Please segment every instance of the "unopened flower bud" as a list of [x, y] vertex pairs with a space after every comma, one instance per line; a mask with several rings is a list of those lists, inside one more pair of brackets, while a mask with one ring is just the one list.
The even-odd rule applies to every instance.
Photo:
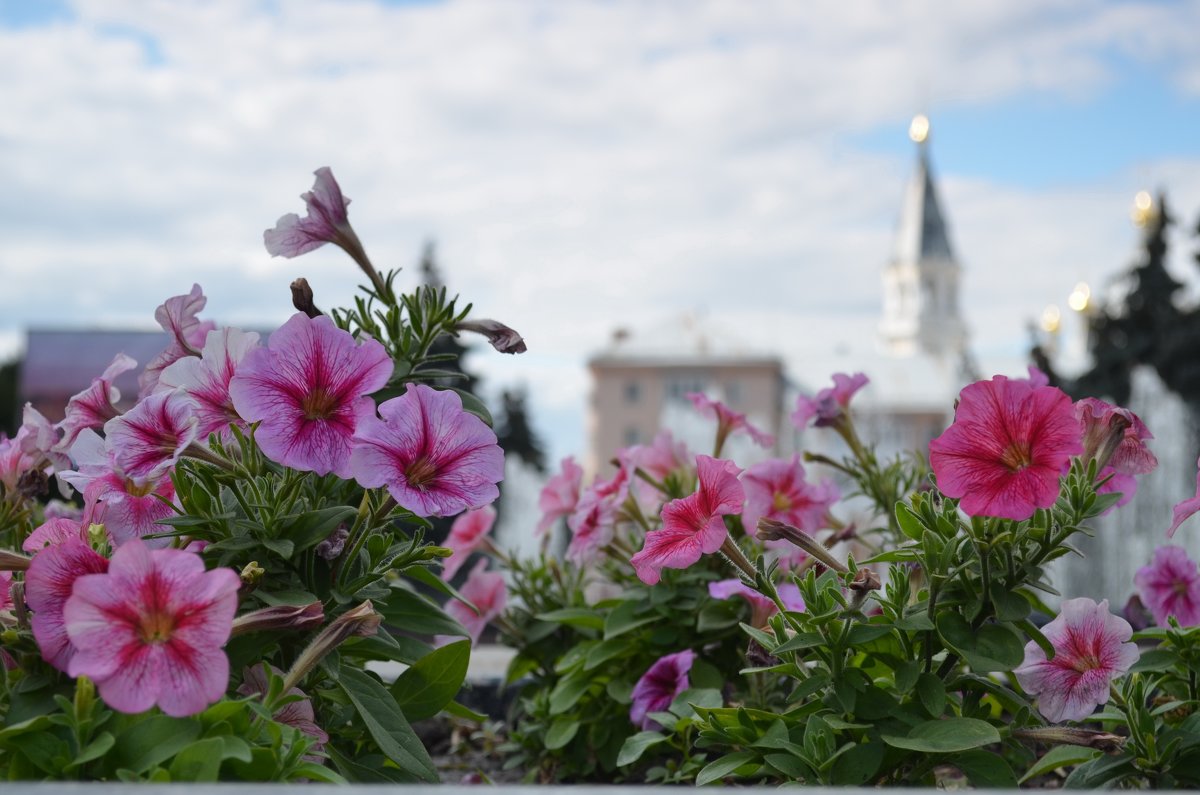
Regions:
[[265, 569], [259, 565], [257, 561], [251, 561], [243, 567], [239, 575], [243, 588], [247, 590], [252, 590], [256, 588], [265, 574]]
[[785, 540], [795, 545], [829, 568], [843, 574], [848, 573], [849, 569], [843, 563], [833, 556], [829, 549], [807, 534], [795, 527], [782, 522], [764, 517], [759, 520], [756, 535], [759, 540]]
[[873, 570], [866, 568], [861, 568], [856, 573], [854, 577], [847, 587], [852, 591], [864, 593], [879, 589], [881, 586], [881, 581], [879, 575]]
[[13, 602], [13, 612], [17, 622], [17, 626], [22, 629], [28, 629], [30, 626], [29, 616], [25, 598], [25, 582], [14, 582], [11, 586], [10, 594]]
[[18, 553], [0, 548], [0, 571], [25, 571], [29, 566], [32, 559]]
[[233, 636], [267, 630], [293, 630], [302, 631], [317, 628], [324, 622], [324, 614], [321, 602], [317, 601], [303, 606], [285, 605], [272, 606], [252, 611], [234, 619], [231, 634]]
[[311, 319], [324, 314], [315, 306], [313, 290], [305, 278], [301, 277], [293, 281], [290, 285], [293, 304], [297, 310], [304, 313]]
[[526, 352], [527, 347], [521, 335], [513, 329], [495, 320], [484, 319], [476, 321], [462, 321], [457, 324], [456, 331], [469, 331], [479, 333], [485, 336], [493, 347], [501, 353], [517, 354]]
[[108, 557], [110, 539], [105, 525], [97, 523], [92, 523], [88, 525], [86, 532], [88, 542], [92, 549], [103, 556]]
[[349, 531], [345, 524], [341, 524], [326, 539], [317, 544], [315, 551], [317, 555], [327, 561], [332, 561], [337, 559], [341, 554], [344, 548], [349, 535]]
[[81, 675], [76, 678], [76, 685], [74, 697], [74, 708], [76, 721], [82, 722], [89, 719], [92, 707], [95, 701], [96, 689], [94, 683], [88, 676]]
[[1119, 753], [1126, 739], [1118, 735], [1102, 731], [1062, 726], [1047, 726], [1015, 729], [1012, 734], [1016, 738], [1053, 745], [1068, 744], [1098, 749], [1109, 754]]
[[351, 636], [369, 637], [375, 634], [382, 621], [382, 616], [374, 610], [372, 603], [368, 600], [339, 616], [317, 635], [296, 660], [286, 676], [283, 688], [284, 693], [296, 686], [324, 657]]

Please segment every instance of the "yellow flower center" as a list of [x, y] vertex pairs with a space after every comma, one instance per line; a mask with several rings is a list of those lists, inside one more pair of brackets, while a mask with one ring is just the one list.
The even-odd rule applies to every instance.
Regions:
[[310, 420], [324, 419], [330, 417], [337, 405], [337, 398], [322, 387], [315, 387], [301, 399], [301, 408], [305, 419]]
[[174, 625], [173, 617], [165, 612], [155, 611], [143, 616], [140, 621], [139, 632], [141, 639], [148, 644], [161, 644], [170, 640]]
[[1002, 463], [1015, 473], [1031, 465], [1032, 461], [1031, 451], [1027, 442], [1014, 442], [1002, 453], [1001, 458]]
[[426, 457], [422, 456], [413, 461], [404, 471], [405, 478], [410, 486], [424, 492], [428, 483], [433, 480], [437, 473], [437, 467]]

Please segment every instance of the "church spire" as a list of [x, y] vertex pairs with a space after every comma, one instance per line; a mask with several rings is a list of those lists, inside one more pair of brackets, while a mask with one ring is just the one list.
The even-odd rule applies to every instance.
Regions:
[[958, 283], [961, 269], [953, 252], [938, 196], [929, 158], [929, 120], [919, 114], [910, 125], [910, 136], [917, 146], [917, 166], [905, 191], [892, 259], [884, 270], [884, 311], [881, 328], [884, 344], [894, 355], [922, 353], [960, 358], [966, 350], [966, 330], [958, 310]]

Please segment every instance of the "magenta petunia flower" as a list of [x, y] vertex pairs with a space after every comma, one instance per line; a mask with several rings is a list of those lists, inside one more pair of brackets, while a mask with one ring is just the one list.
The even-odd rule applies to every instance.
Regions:
[[621, 467], [611, 479], [595, 481], [581, 496], [567, 523], [572, 535], [566, 553], [567, 558], [582, 567], [594, 559], [612, 540], [619, 511], [628, 498], [630, 485], [628, 468]]
[[854, 394], [869, 383], [868, 377], [861, 372], [850, 375], [838, 372], [832, 376], [834, 386], [820, 390], [813, 398], [802, 395], [798, 398], [796, 408], [791, 415], [791, 421], [796, 429], [803, 430], [815, 416], [814, 427], [829, 427], [835, 425], [844, 415]]
[[94, 379], [88, 388], [70, 398], [65, 411], [65, 416], [58, 426], [63, 433], [55, 448], [56, 452], [68, 453], [79, 434], [86, 429], [100, 430], [106, 422], [120, 414], [115, 404], [120, 400], [120, 391], [113, 385], [117, 377], [123, 373], [136, 368], [136, 361], [122, 353], [117, 355], [100, 376]]
[[196, 714], [224, 695], [229, 678], [229, 661], [222, 648], [230, 636], [240, 582], [238, 575], [228, 567], [206, 571], [199, 556], [182, 550], [168, 549], [152, 550], [137, 540], [118, 547], [105, 573], [79, 576], [63, 609], [67, 633], [76, 650], [67, 670], [71, 676], [87, 675], [97, 683], [100, 696], [108, 705], [119, 712], [138, 713], [157, 705], [166, 714], [177, 717]]
[[1142, 420], [1133, 412], [1110, 404], [1097, 398], [1083, 398], [1075, 404], [1076, 416], [1079, 422], [1083, 440], [1084, 457], [1088, 459], [1097, 458], [1103, 467], [1107, 466], [1120, 475], [1140, 475], [1150, 473], [1157, 465], [1157, 459], [1144, 443], [1154, 437]]
[[1181, 626], [1194, 626], [1200, 624], [1200, 572], [1195, 561], [1191, 560], [1184, 548], [1173, 546], [1162, 546], [1155, 549], [1153, 561], [1150, 565], [1140, 568], [1135, 575], [1134, 581], [1143, 602], [1153, 615], [1156, 623], [1161, 626], [1167, 626], [1167, 617], [1174, 616]]
[[486, 626], [495, 618], [504, 612], [507, 598], [507, 590], [503, 575], [494, 571], [487, 571], [488, 559], [482, 559], [472, 569], [460, 591], [462, 596], [479, 610], [478, 614], [470, 607], [457, 600], [450, 600], [443, 609], [467, 629], [473, 644], [478, 642], [480, 636]]
[[[751, 625], [755, 627], [765, 626], [766, 620], [777, 612], [777, 607], [772, 600], [747, 585], [740, 579], [734, 578], [709, 583], [708, 588], [709, 594], [713, 599], [724, 600], [737, 596], [743, 598], [750, 604], [752, 613]], [[790, 611], [801, 612], [806, 608], [798, 587], [794, 583], [786, 582], [777, 586], [777, 591], [785, 607]]]
[[1025, 692], [1038, 696], [1038, 711], [1050, 722], [1085, 720], [1098, 706], [1108, 703], [1110, 681], [1126, 672], [1139, 658], [1138, 646], [1130, 641], [1132, 629], [1128, 622], [1110, 613], [1107, 600], [1097, 603], [1087, 597], [1062, 601], [1059, 616], [1042, 628], [1043, 634], [1056, 651], [1053, 659], [1047, 660], [1045, 653], [1034, 640], [1026, 644], [1024, 662], [1013, 671]]
[[75, 652], [65, 627], [63, 608], [78, 577], [106, 572], [110, 562], [95, 552], [88, 544], [78, 538], [66, 538], [35, 553], [25, 576], [26, 601], [32, 613], [31, 626], [43, 658], [59, 670], [66, 671]]
[[953, 424], [930, 444], [930, 462], [942, 494], [961, 499], [961, 508], [969, 515], [998, 517], [1019, 520], [1029, 519], [1036, 509], [1052, 507], [1059, 494], [1059, 477], [1068, 470], [1071, 457], [1083, 452], [1079, 428], [1070, 398], [1055, 387], [1035, 387], [1027, 381], [997, 376], [991, 380], [973, 383], [962, 389]]
[[1033, 365], [1027, 365], [1028, 376], [1025, 380], [1035, 387], [1050, 386], [1050, 381], [1049, 377], [1045, 372]]
[[197, 356], [209, 332], [215, 328], [215, 322], [199, 320], [198, 314], [205, 306], [207, 301], [199, 284], [194, 284], [189, 294], [171, 297], [155, 310], [155, 318], [163, 329], [170, 337], [167, 347], [148, 363], [139, 377], [139, 397], [143, 398], [155, 392], [162, 370], [184, 357]]
[[689, 496], [666, 503], [662, 511], [663, 528], [646, 533], [644, 548], [629, 560], [643, 582], [652, 586], [660, 580], [662, 568], [686, 568], [699, 560], [702, 555], [716, 552], [728, 536], [722, 516], [741, 512], [746, 493], [738, 479], [741, 470], [732, 462], [701, 455], [697, 457], [698, 490]]
[[450, 557], [443, 559], [442, 579], [449, 581], [473, 552], [483, 544], [496, 519], [496, 511], [492, 506], [488, 505], [474, 510], [466, 511], [455, 519], [444, 543], [453, 553]]
[[[1194, 514], [1200, 511], [1200, 471], [1198, 471], [1196, 483], [1196, 493], [1194, 497], [1186, 499], [1175, 505], [1173, 509], [1173, 521], [1167, 532], [1167, 537], [1172, 538], [1180, 525]], [[1200, 468], [1200, 461], [1198, 461], [1198, 468]]]
[[106, 440], [114, 461], [126, 476], [140, 480], [156, 480], [172, 470], [185, 449], [196, 439], [198, 421], [195, 401], [182, 390], [161, 391], [142, 399], [128, 412], [107, 422], [104, 427]]
[[314, 172], [316, 179], [312, 190], [301, 195], [307, 206], [307, 215], [302, 219], [295, 213], [286, 214], [279, 219], [275, 228], [264, 231], [264, 241], [267, 251], [273, 256], [292, 258], [313, 250], [327, 243], [334, 243], [345, 249], [360, 244], [348, 220], [347, 207], [351, 200], [343, 196], [340, 188], [329, 167], [321, 167]]
[[784, 522], [810, 533], [826, 526], [825, 518], [829, 509], [840, 496], [835, 484], [827, 479], [819, 484], [807, 482], [799, 455], [793, 455], [791, 461], [771, 459], [752, 466], [743, 473], [741, 479], [746, 495], [746, 506], [743, 512], [743, 525], [752, 531], [762, 517]]
[[693, 392], [686, 395], [693, 405], [703, 416], [716, 419], [718, 423], [717, 437], [719, 446], [731, 433], [740, 431], [746, 433], [759, 446], [769, 449], [774, 443], [774, 437], [751, 424], [744, 414], [734, 411], [721, 402], [709, 398], [701, 393]]
[[535, 530], [535, 536], [542, 536], [560, 519], [573, 513], [579, 500], [583, 473], [582, 469], [572, 457], [562, 459], [560, 473], [552, 476], [540, 493], [538, 503], [542, 516]]
[[252, 349], [259, 346], [259, 334], [226, 327], [209, 332], [199, 358], [192, 356], [185, 357], [175, 362], [161, 372], [157, 390], [182, 389], [196, 402], [197, 438], [205, 440], [216, 431], [224, 441], [232, 441], [231, 424], [246, 429], [246, 424], [234, 409], [229, 390], [229, 384], [238, 365]]
[[363, 418], [353, 440], [350, 468], [356, 481], [365, 488], [385, 486], [399, 505], [421, 516], [447, 516], [494, 502], [499, 493], [496, 484], [504, 478], [504, 459], [495, 434], [480, 418], [464, 410], [456, 392], [414, 384], [402, 395], [379, 405], [380, 420], [372, 415]]
[[661, 729], [661, 725], [648, 716], [652, 713], [665, 711], [676, 697], [690, 686], [689, 674], [695, 659], [695, 653], [690, 649], [661, 657], [639, 678], [631, 693], [632, 703], [630, 714], [631, 722], [645, 732]]
[[254, 437], [266, 456], [276, 462], [300, 471], [312, 471], [322, 476], [331, 472], [348, 480], [352, 475], [350, 461], [351, 440], [363, 419], [374, 419], [374, 404], [369, 395], [386, 385], [394, 366], [384, 347], [375, 340], [356, 341], [350, 333], [336, 327], [328, 315], [311, 318], [298, 312], [270, 336], [267, 348], [256, 348], [248, 352], [228, 385], [235, 411], [247, 422], [261, 422]]

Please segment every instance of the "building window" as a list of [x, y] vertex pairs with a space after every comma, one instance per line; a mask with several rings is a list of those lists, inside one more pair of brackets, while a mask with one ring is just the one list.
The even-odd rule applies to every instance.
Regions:
[[641, 435], [637, 427], [627, 427], [624, 433], [624, 444], [627, 446], [638, 444], [641, 442]]
[[729, 405], [734, 406], [739, 405], [742, 399], [742, 384], [738, 381], [734, 380], [725, 383], [724, 388], [724, 396], [725, 400]]
[[694, 392], [699, 392], [701, 393], [705, 391], [705, 383], [703, 379], [694, 375], [684, 375], [669, 378], [667, 384], [667, 395], [670, 400], [684, 400], [687, 394]]
[[640, 400], [641, 394], [640, 383], [636, 381], [627, 381], [624, 389], [625, 401], [628, 403], [636, 403]]

